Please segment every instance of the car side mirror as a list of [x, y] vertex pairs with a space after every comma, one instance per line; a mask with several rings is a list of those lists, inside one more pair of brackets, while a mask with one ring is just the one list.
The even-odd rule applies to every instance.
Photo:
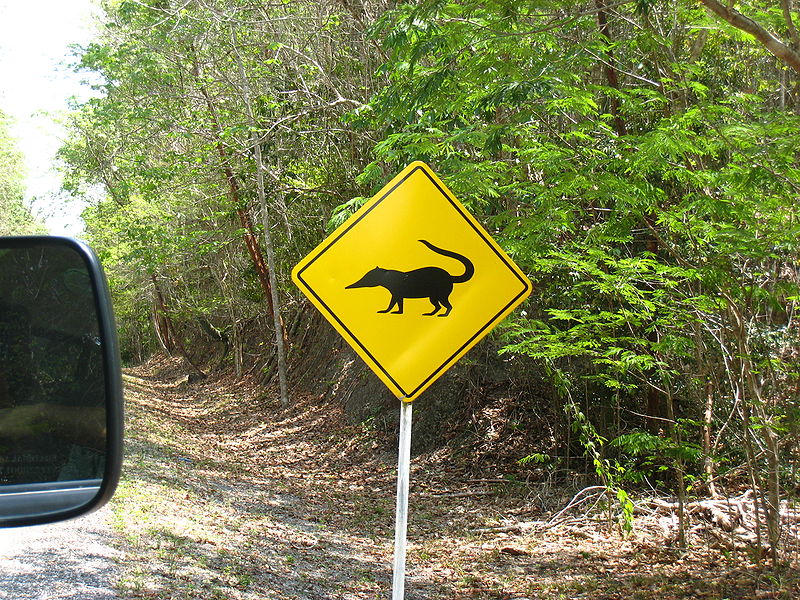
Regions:
[[5, 527], [45, 523], [75, 517], [102, 506], [115, 491], [121, 468], [123, 425], [121, 369], [115, 327], [107, 283], [97, 256], [83, 243], [67, 238], [49, 237], [0, 237], [0, 526]]

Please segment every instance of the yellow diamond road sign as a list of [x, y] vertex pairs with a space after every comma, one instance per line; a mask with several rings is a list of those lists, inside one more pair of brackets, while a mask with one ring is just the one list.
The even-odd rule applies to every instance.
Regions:
[[416, 398], [530, 294], [532, 284], [478, 222], [424, 163], [416, 162], [409, 165], [298, 264], [292, 272], [292, 279], [396, 396], [407, 402]]

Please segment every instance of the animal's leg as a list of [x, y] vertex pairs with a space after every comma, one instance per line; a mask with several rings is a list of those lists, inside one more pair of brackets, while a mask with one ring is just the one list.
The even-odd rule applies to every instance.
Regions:
[[[387, 313], [392, 310], [393, 307], [397, 304], [398, 304], [398, 299], [394, 296], [392, 296], [389, 306], [385, 309], [383, 310], [379, 310], [378, 313]], [[402, 303], [400, 306], [400, 312], [402, 312]]]
[[440, 302], [436, 299], [432, 297], [431, 296], [430, 301], [434, 307], [433, 311], [427, 313], [423, 313], [424, 316], [430, 316], [435, 314], [440, 310], [441, 306]]
[[438, 316], [443, 317], [444, 317], [448, 316], [452, 308], [452, 306], [448, 298], [444, 297], [440, 299], [441, 304], [446, 308], [445, 312], [438, 315]]
[[380, 313], [387, 313], [391, 311], [394, 306], [397, 306], [398, 310], [392, 312], [392, 314], [403, 314], [403, 297], [398, 297], [392, 296], [389, 306], [385, 310], [377, 311]]

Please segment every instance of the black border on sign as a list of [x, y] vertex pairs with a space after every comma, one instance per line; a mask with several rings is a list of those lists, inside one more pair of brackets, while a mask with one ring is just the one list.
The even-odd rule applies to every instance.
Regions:
[[[413, 169], [375, 202], [362, 214], [336, 236], [311, 260], [304, 267], [298, 271], [296, 275], [306, 288], [335, 320], [350, 337], [370, 358], [394, 385], [399, 390], [404, 393], [405, 398], [413, 397], [419, 390], [436, 378], [457, 355], [472, 345], [473, 341], [482, 337], [491, 324], [521, 297], [529, 292], [530, 286], [529, 282], [520, 276], [516, 269], [512, 266], [504, 255], [498, 251], [494, 244], [487, 238], [487, 234], [475, 225], [471, 219], [465, 214], [465, 210], [456, 202], [447, 193], [421, 164]], [[465, 220], [480, 238], [484, 240], [495, 254], [509, 269], [523, 286], [521, 291], [493, 316], [415, 388], [409, 392], [405, 391], [385, 368], [377, 361], [373, 355], [310, 286], [302, 276], [304, 271], [310, 266], [391, 194], [412, 175], [420, 169], [430, 181]]]

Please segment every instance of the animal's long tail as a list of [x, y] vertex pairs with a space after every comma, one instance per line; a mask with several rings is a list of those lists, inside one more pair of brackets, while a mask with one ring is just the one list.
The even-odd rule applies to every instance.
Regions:
[[459, 276], [451, 276], [453, 283], [462, 283], [471, 279], [474, 274], [474, 265], [468, 258], [458, 253], [440, 248], [425, 240], [418, 240], [431, 250], [437, 253], [460, 261], [465, 266], [465, 272]]

